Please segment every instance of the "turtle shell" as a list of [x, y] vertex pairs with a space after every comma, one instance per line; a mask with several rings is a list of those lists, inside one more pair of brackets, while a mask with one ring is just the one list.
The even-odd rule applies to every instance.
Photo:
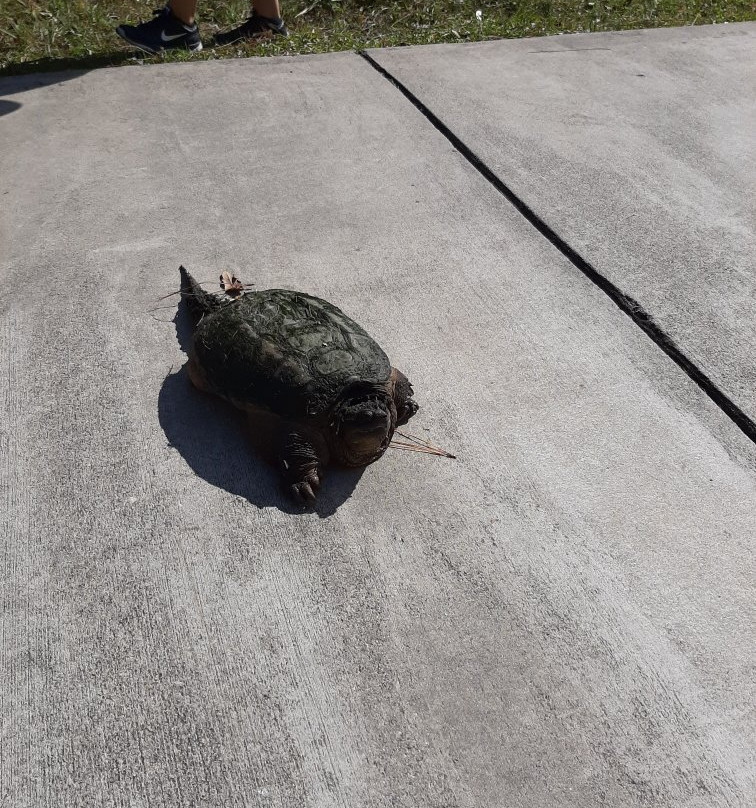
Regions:
[[386, 386], [391, 372], [390, 360], [378, 344], [356, 323], [335, 306], [323, 300], [300, 292], [274, 289], [247, 293], [201, 320], [194, 334], [194, 354], [211, 388], [220, 395], [240, 405], [252, 404], [290, 418], [316, 416], [328, 410], [347, 388], [363, 385], [373, 388]]

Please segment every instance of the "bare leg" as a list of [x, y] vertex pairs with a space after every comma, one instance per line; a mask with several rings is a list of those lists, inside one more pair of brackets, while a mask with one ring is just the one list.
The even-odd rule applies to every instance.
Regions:
[[187, 25], [194, 25], [196, 11], [198, 0], [169, 0], [169, 6], [174, 16]]
[[[183, 22], [189, 25], [194, 24], [198, 0], [170, 0], [169, 5], [173, 14]], [[270, 18], [280, 18], [280, 5], [278, 0], [256, 0], [253, 4], [253, 10], [262, 16]]]
[[280, 6], [278, 0], [255, 0], [253, 3], [253, 11], [262, 16], [273, 19], [281, 17]]
[[253, 40], [274, 35], [288, 37], [288, 31], [281, 18], [279, 0], [252, 0], [251, 16], [235, 28], [229, 31], [219, 33], [215, 39], [215, 44], [221, 46], [232, 44], [241, 40]]

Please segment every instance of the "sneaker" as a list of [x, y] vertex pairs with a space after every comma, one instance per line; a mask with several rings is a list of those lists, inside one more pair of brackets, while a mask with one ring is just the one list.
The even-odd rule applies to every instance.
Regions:
[[117, 35], [134, 46], [153, 54], [169, 49], [178, 48], [187, 48], [194, 53], [202, 50], [202, 44], [196, 23], [190, 26], [185, 24], [173, 15], [168, 6], [153, 12], [154, 16], [152, 20], [136, 26], [124, 25], [118, 26], [116, 30]]
[[245, 39], [255, 39], [273, 35], [290, 36], [288, 31], [281, 18], [268, 18], [254, 12], [246, 21], [236, 28], [226, 32], [217, 34], [213, 44], [220, 46], [230, 44]]

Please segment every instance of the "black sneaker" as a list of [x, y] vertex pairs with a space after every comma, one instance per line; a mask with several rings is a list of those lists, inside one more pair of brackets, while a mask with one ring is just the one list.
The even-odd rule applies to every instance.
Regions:
[[117, 35], [134, 46], [153, 54], [169, 49], [178, 48], [187, 48], [194, 53], [202, 50], [202, 44], [196, 23], [190, 26], [185, 24], [173, 15], [167, 6], [154, 12], [154, 19], [136, 26], [124, 25], [118, 26], [116, 30]]
[[230, 44], [245, 39], [254, 39], [274, 35], [281, 35], [288, 38], [289, 33], [281, 18], [268, 18], [254, 13], [246, 21], [236, 28], [226, 32], [217, 34], [214, 41], [215, 45], [220, 46]]

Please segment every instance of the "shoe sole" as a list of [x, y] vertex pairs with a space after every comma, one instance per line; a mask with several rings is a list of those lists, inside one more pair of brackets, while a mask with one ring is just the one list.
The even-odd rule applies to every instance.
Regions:
[[154, 56], [169, 50], [181, 48], [188, 49], [190, 52], [197, 53], [202, 51], [203, 47], [202, 43], [200, 42], [193, 46], [182, 43], [183, 44], [174, 45], [170, 48], [153, 49], [148, 46], [133, 39], [117, 28], [116, 31], [117, 35], [131, 45]]

